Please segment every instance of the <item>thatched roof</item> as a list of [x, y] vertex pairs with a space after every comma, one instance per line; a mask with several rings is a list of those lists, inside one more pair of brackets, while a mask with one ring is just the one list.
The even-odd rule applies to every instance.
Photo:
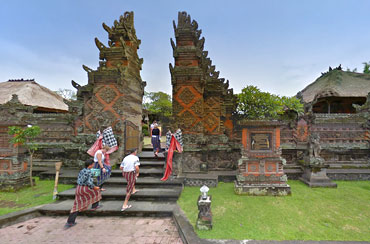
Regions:
[[319, 98], [324, 97], [367, 97], [367, 95], [370, 91], [370, 74], [357, 73], [353, 72], [345, 71], [337, 69], [334, 69], [324, 74], [297, 94], [297, 97], [302, 97], [305, 103], [309, 103]]
[[33, 80], [25, 80], [10, 80], [9, 81], [0, 83], [0, 104], [4, 104], [11, 100], [13, 94], [16, 94], [20, 103], [31, 106], [35, 106], [39, 108], [53, 111], [57, 111], [64, 112], [68, 111], [68, 105], [63, 102], [63, 98], [54, 92], [45, 87], [41, 86]]

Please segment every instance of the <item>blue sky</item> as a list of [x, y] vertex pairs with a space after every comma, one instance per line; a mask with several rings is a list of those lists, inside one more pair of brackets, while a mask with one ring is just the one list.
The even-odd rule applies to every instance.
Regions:
[[0, 83], [9, 79], [35, 78], [37, 82], [53, 90], [60, 88], [74, 89], [71, 85], [71, 79], [83, 85], [87, 84], [87, 74], [82, 68], [83, 64], [93, 69], [98, 68], [98, 51], [93, 38], [98, 37], [101, 42], [107, 45], [108, 35], [102, 27], [103, 22], [110, 26], [126, 11], [134, 11], [136, 33], [142, 43], [138, 52], [140, 58], [145, 58], [141, 73], [142, 79], [147, 81], [146, 91], [162, 91], [172, 94], [172, 89], [168, 64], [173, 63], [172, 50], [169, 39], [174, 37], [172, 21], [177, 21], [178, 11], [187, 11], [198, 23], [205, 41], [205, 50], [209, 51], [209, 55], [221, 77], [230, 80], [230, 86], [236, 93], [248, 85], [256, 85], [262, 90], [277, 94], [291, 96], [295, 94], [317, 78], [331, 66], [335, 67], [341, 64], [343, 68], [356, 68], [362, 72], [363, 62], [370, 62], [370, 1], [364, 0], [353, 1], [349, 0], [257, 0], [253, 1], [243, 0], [205, 0], [169, 1], [153, 0], [143, 1], [109, 0], [105, 1], [89, 0], [35, 1], [3, 0], [0, 7]]

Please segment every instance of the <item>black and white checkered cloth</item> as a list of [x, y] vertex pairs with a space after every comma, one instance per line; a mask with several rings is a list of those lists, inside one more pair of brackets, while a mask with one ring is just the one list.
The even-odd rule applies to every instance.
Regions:
[[174, 135], [175, 138], [180, 144], [182, 148], [183, 146], [182, 132], [181, 129], [178, 129]]
[[[114, 136], [113, 131], [111, 127], [107, 127], [103, 132], [102, 144], [110, 147], [114, 147], [118, 145], [117, 141]], [[96, 135], [96, 136], [98, 139], [101, 133], [99, 130]]]
[[169, 150], [172, 134], [170, 130], [166, 133], [166, 146], [165, 150], [168, 151], [168, 148]]
[[179, 129], [175, 132], [177, 133], [172, 134], [171, 131], [168, 131], [166, 134], [166, 152], [169, 149], [171, 141], [172, 135], [174, 136], [177, 141], [178, 141], [182, 148], [183, 146], [182, 132], [181, 129]]

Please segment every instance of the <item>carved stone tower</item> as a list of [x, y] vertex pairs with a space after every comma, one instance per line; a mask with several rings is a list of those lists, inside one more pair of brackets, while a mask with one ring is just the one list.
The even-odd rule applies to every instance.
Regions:
[[141, 42], [136, 36], [134, 25], [134, 16], [133, 12], [125, 12], [124, 16], [120, 16], [119, 21], [114, 21], [114, 25], [110, 27], [103, 23], [103, 27], [108, 33], [109, 40], [107, 47], [103, 44], [95, 37], [95, 42], [100, 52], [99, 56], [100, 60], [98, 70], [93, 70], [83, 65], [84, 70], [88, 72], [88, 84], [82, 87], [72, 81], [72, 83], [78, 90], [78, 100], [83, 101], [83, 109], [81, 118], [76, 124], [78, 134], [94, 134], [102, 127], [111, 126], [115, 134], [118, 138], [120, 149], [119, 157], [123, 156], [124, 150], [128, 151], [129, 147], [136, 147], [140, 148], [141, 136], [142, 106], [142, 100], [145, 84], [141, 79], [140, 72], [143, 60], [138, 57], [137, 51]]
[[[233, 125], [231, 118], [235, 103], [232, 89], [228, 89], [229, 82], [222, 78], [219, 78], [219, 72], [215, 71], [215, 67], [208, 56], [208, 52], [203, 50], [205, 39], [200, 37], [201, 33], [195, 20], [191, 21], [190, 15], [185, 12], [179, 12], [178, 17], [178, 24], [173, 23], [176, 40], [176, 44], [171, 38], [171, 43], [173, 50], [173, 54], [175, 61], [174, 66], [170, 64], [171, 79], [173, 88], [173, 127], [179, 128], [183, 131], [184, 139], [184, 154], [180, 157], [185, 157], [184, 164], [182, 164], [184, 172], [196, 172], [203, 169], [234, 168], [233, 163], [228, 159], [224, 159], [218, 155], [226, 152], [223, 150], [231, 150], [228, 144], [232, 134]], [[215, 156], [217, 160], [213, 160]]]
[[175, 63], [174, 67], [170, 64], [171, 77], [173, 89], [173, 111], [175, 127], [179, 127], [183, 130], [184, 134], [224, 134], [226, 129], [232, 129], [232, 124], [230, 120], [233, 109], [233, 93], [232, 89], [228, 89], [229, 81], [225, 83], [223, 78], [218, 78], [219, 72], [215, 72], [215, 67], [212, 63], [211, 59], [207, 57], [208, 52], [203, 50], [205, 40], [203, 36], [200, 40], [201, 30], [198, 30], [198, 25], [195, 20], [191, 21], [190, 15], [185, 12], [179, 12], [178, 19], [178, 26], [173, 22], [176, 40], [176, 45], [171, 38], [171, 43], [173, 50], [173, 55], [175, 59]]

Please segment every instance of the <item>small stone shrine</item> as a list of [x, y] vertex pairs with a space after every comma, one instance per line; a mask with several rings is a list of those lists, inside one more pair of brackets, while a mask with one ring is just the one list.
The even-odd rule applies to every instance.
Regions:
[[306, 184], [311, 187], [337, 187], [337, 184], [331, 181], [326, 174], [326, 169], [330, 166], [324, 162], [326, 161], [320, 156], [321, 148], [320, 143], [320, 139], [319, 135], [315, 134], [311, 134], [308, 145], [308, 152], [303, 161], [304, 165], [304, 170], [303, 175], [299, 179]]
[[281, 157], [280, 140], [280, 126], [279, 122], [273, 121], [250, 121], [244, 120], [239, 122], [238, 126], [242, 134], [242, 156], [238, 163], [237, 179], [235, 183], [235, 193], [241, 195], [262, 195], [283, 196], [291, 194], [290, 186], [286, 183], [287, 177], [283, 171], [283, 164], [285, 164], [285, 160]]
[[197, 229], [202, 230], [211, 230], [212, 228], [212, 216], [211, 207], [212, 197], [211, 195], [207, 195], [209, 188], [205, 185], [201, 187], [202, 196], [201, 194], [198, 198], [198, 199], [197, 203], [199, 212], [196, 224]]

